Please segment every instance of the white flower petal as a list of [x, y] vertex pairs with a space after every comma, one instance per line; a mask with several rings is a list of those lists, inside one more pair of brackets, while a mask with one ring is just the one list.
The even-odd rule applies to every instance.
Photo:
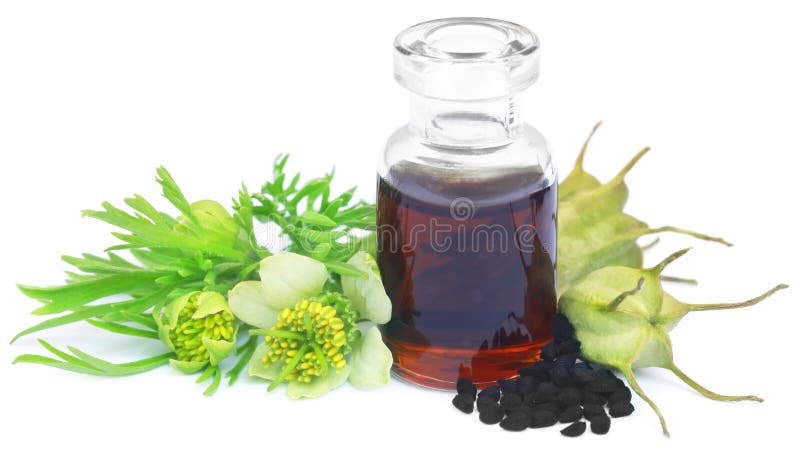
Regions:
[[388, 322], [391, 316], [391, 302], [385, 291], [377, 265], [374, 259], [367, 252], [360, 251], [350, 258], [348, 264], [368, 274], [368, 279], [350, 276], [342, 276], [342, 284], [343, 292], [351, 301], [353, 309], [359, 312], [362, 318], [381, 324]]
[[258, 281], [246, 281], [238, 283], [228, 294], [228, 303], [232, 312], [238, 319], [259, 329], [268, 329], [276, 323], [279, 311], [270, 308], [266, 300], [266, 296], [262, 288], [262, 283]]
[[260, 272], [262, 287], [267, 303], [273, 309], [280, 310], [290, 307], [303, 300], [319, 294], [328, 277], [328, 271], [324, 264], [308, 257], [293, 253], [285, 252], [268, 257], [261, 262]]

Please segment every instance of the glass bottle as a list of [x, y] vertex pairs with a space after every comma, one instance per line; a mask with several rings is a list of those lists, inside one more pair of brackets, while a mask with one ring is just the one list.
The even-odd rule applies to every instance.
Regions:
[[545, 137], [522, 120], [522, 92], [538, 79], [539, 39], [527, 29], [511, 22], [480, 18], [449, 18], [422, 23], [406, 29], [395, 39], [395, 79], [411, 93], [411, 121], [396, 131], [389, 140], [378, 167], [378, 262], [393, 308], [391, 321], [383, 327], [384, 338], [395, 358], [394, 375], [415, 384], [438, 389], [454, 389], [459, 376], [469, 377], [481, 387], [516, 374], [516, 370], [537, 360], [542, 346], [549, 342], [550, 325], [556, 309], [556, 171]]

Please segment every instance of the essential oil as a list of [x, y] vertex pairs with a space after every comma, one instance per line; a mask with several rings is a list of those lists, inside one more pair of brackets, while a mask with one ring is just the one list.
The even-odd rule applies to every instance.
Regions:
[[390, 180], [380, 178], [378, 189], [378, 260], [384, 284], [393, 305], [392, 320], [383, 328], [385, 341], [395, 356], [395, 372], [403, 378], [432, 388], [453, 389], [459, 376], [467, 376], [480, 386], [485, 386], [501, 378], [514, 377], [519, 369], [534, 362], [543, 346], [551, 341], [551, 323], [556, 310], [555, 259], [556, 237], [556, 184], [537, 186], [541, 178], [534, 173], [511, 174], [488, 182], [476, 181], [447, 182], [446, 178], [425, 176], [399, 167], [392, 171]]

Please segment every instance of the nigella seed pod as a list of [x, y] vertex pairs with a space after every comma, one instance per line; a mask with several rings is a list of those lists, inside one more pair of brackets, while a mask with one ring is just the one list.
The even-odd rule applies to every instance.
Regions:
[[474, 397], [477, 395], [477, 388], [475, 384], [469, 379], [465, 378], [459, 378], [457, 382], [457, 392], [460, 394], [465, 394], [470, 395]]
[[560, 433], [565, 436], [570, 437], [576, 437], [580, 436], [585, 432], [586, 428], [586, 423], [582, 421], [577, 421], [561, 430]]
[[457, 409], [466, 414], [471, 414], [474, 410], [474, 398], [467, 394], [461, 394], [459, 393], [453, 398], [452, 403]]

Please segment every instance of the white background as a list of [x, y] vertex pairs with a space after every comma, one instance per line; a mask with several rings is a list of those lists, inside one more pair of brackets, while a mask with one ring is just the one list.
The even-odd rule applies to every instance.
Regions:
[[[628, 211], [654, 225], [672, 224], [723, 236], [737, 244], [733, 249], [670, 235], [648, 256], [650, 261], [690, 244], [696, 249], [671, 268], [669, 274], [700, 278], [699, 287], [671, 287], [672, 293], [688, 302], [747, 299], [782, 281], [795, 286], [754, 309], [689, 316], [673, 333], [677, 364], [700, 381], [720, 393], [762, 395], [767, 402], [728, 404], [706, 400], [663, 371], [642, 370], [642, 384], [662, 408], [674, 437], [662, 438], [655, 415], [637, 398], [634, 416], [613, 421], [610, 435], [567, 440], [555, 428], [511, 434], [454, 411], [448, 394], [420, 390], [396, 382], [378, 391], [360, 392], [347, 386], [318, 401], [290, 402], [281, 391], [266, 395], [264, 384], [246, 379], [208, 399], [201, 395], [202, 387], [166, 367], [131, 379], [91, 378], [32, 365], [10, 365], [17, 353], [38, 352], [34, 335], [0, 350], [0, 447], [238, 447], [312, 447], [432, 447], [435, 442], [463, 447], [554, 444], [608, 447], [752, 444], [794, 447], [797, 410], [796, 325], [798, 312], [797, 211], [800, 104], [799, 11], [787, 2], [667, 2], [417, 1], [375, 2], [3, 1], [0, 7], [0, 142], [2, 195], [0, 343], [38, 320], [28, 314], [37, 304], [18, 293], [14, 283], [54, 285], [62, 280], [60, 255], [101, 250], [111, 242], [107, 226], [80, 218], [79, 211], [135, 193], [156, 198], [155, 167], [166, 164], [191, 199], [210, 198], [227, 202], [243, 180], [254, 188], [264, 181], [275, 153], [292, 151], [291, 168], [315, 177], [336, 164], [340, 189], [357, 184], [364, 199], [374, 196], [374, 162], [388, 134], [407, 119], [407, 95], [392, 79], [392, 39], [403, 27], [432, 18], [463, 15], [491, 16], [529, 25], [543, 40], [542, 77], [527, 95], [527, 118], [551, 140], [562, 175], [568, 171], [586, 134], [597, 119], [606, 120], [587, 158], [587, 168], [607, 180], [643, 145], [655, 148], [628, 178], [632, 190]], [[42, 334], [62, 347], [71, 344], [119, 362], [155, 352], [158, 347], [134, 347], [126, 340], [78, 324]]]

